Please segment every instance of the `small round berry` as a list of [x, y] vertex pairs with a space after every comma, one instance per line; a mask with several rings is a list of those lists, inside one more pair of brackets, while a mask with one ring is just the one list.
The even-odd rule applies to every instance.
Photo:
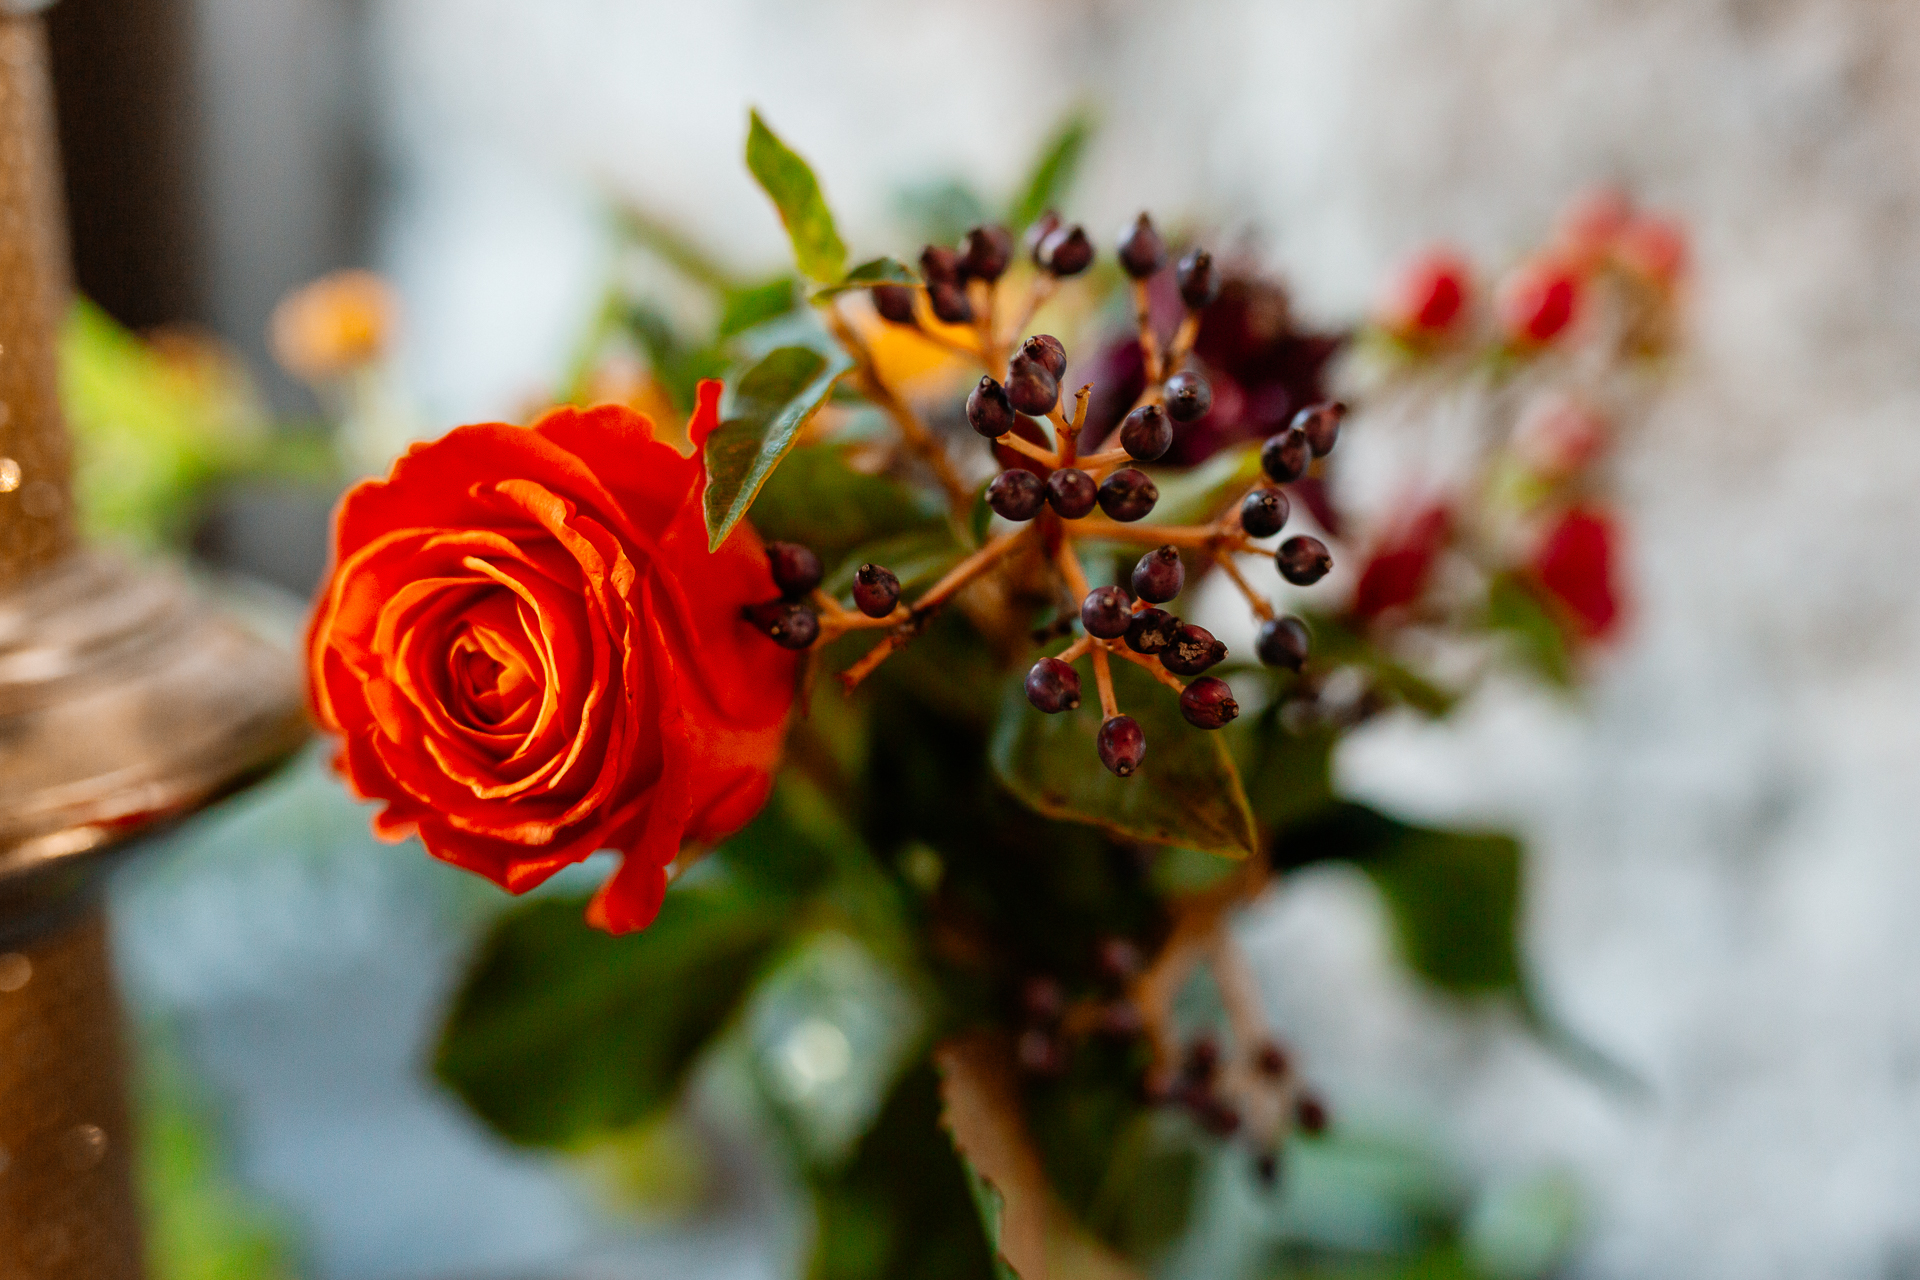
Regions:
[[1097, 748], [1099, 757], [1104, 766], [1119, 777], [1128, 777], [1137, 771], [1144, 756], [1144, 736], [1136, 721], [1125, 714], [1115, 716], [1104, 722], [1097, 736]]
[[819, 585], [824, 572], [821, 560], [813, 550], [801, 544], [775, 541], [767, 543], [765, 547], [775, 585], [787, 600], [802, 600]]
[[1184, 583], [1184, 566], [1177, 549], [1170, 545], [1165, 545], [1143, 554], [1132, 571], [1131, 580], [1134, 593], [1141, 599], [1153, 604], [1162, 604], [1174, 599], [1182, 590]]
[[1317, 1136], [1326, 1132], [1330, 1119], [1325, 1103], [1315, 1094], [1309, 1092], [1300, 1094], [1296, 1104], [1296, 1120], [1301, 1130], [1310, 1135]]
[[1204, 1130], [1215, 1137], [1226, 1138], [1238, 1131], [1242, 1123], [1240, 1112], [1231, 1104], [1217, 1097], [1210, 1096], [1194, 1109], [1194, 1116]]
[[1050, 1024], [1058, 1021], [1065, 1013], [1067, 1004], [1066, 993], [1060, 982], [1051, 976], [1036, 975], [1030, 977], [1022, 984], [1020, 994], [1021, 1011], [1027, 1021], [1036, 1024]]
[[1182, 693], [1179, 700], [1182, 713], [1188, 723], [1198, 728], [1211, 730], [1222, 728], [1238, 716], [1239, 708], [1228, 683], [1216, 677], [1203, 675], [1192, 681]]
[[783, 647], [796, 650], [807, 648], [817, 638], [819, 626], [817, 613], [807, 605], [780, 600], [746, 607], [742, 610], [743, 616], [757, 629]]
[[1182, 623], [1176, 629], [1171, 643], [1159, 654], [1162, 665], [1176, 674], [1195, 677], [1224, 659], [1227, 653], [1226, 646], [1204, 628], [1190, 623]]
[[928, 292], [930, 307], [938, 319], [947, 324], [969, 324], [974, 318], [973, 308], [963, 287], [959, 284], [942, 281], [929, 283]]
[[1191, 310], [1198, 311], [1209, 305], [1218, 295], [1220, 283], [1210, 252], [1196, 247], [1182, 257], [1176, 266], [1176, 278], [1183, 303]]
[[1001, 517], [1014, 522], [1025, 522], [1034, 518], [1048, 499], [1048, 485], [1032, 472], [1017, 468], [1002, 472], [988, 485], [987, 498], [990, 508]]
[[1256, 644], [1256, 653], [1263, 664], [1295, 671], [1299, 671], [1309, 655], [1310, 641], [1308, 629], [1301, 619], [1291, 616], [1285, 616], [1265, 621], [1260, 628]]
[[1035, 663], [1026, 676], [1025, 689], [1029, 702], [1042, 713], [1053, 714], [1078, 709], [1081, 699], [1081, 685], [1079, 677], [1070, 664], [1053, 657], [1043, 657]]
[[1102, 979], [1113, 984], [1122, 984], [1134, 977], [1141, 970], [1143, 958], [1139, 947], [1130, 939], [1118, 936], [1111, 936], [1101, 940], [1097, 947], [1095, 959], [1096, 969]]
[[1045, 481], [1046, 501], [1059, 516], [1068, 519], [1079, 519], [1090, 513], [1096, 504], [1098, 493], [1097, 487], [1089, 473], [1075, 468], [1061, 468], [1053, 471]]
[[1338, 401], [1329, 401], [1303, 408], [1293, 418], [1291, 427], [1305, 435], [1314, 457], [1326, 456], [1334, 448], [1342, 421], [1347, 411], [1345, 404]]
[[965, 407], [966, 418], [971, 428], [978, 434], [989, 439], [996, 438], [1012, 430], [1015, 425], [1015, 411], [1004, 388], [991, 377], [983, 377], [969, 395]]
[[1097, 499], [1102, 509], [1111, 519], [1121, 522], [1132, 522], [1143, 518], [1152, 511], [1159, 498], [1158, 486], [1144, 473], [1133, 467], [1118, 469], [1099, 486]]
[[1066, 370], [1067, 356], [1063, 345], [1055, 336], [1044, 334], [1029, 336], [1021, 346], [1021, 354], [1041, 367], [1056, 380], [1063, 378]]
[[1279, 572], [1290, 584], [1305, 587], [1320, 581], [1332, 567], [1332, 558], [1325, 544], [1316, 538], [1306, 535], [1297, 535], [1284, 542], [1275, 554]]
[[1278, 1180], [1280, 1168], [1278, 1154], [1272, 1151], [1264, 1151], [1257, 1155], [1254, 1165], [1255, 1175], [1263, 1187], [1272, 1188]]
[[922, 277], [929, 287], [939, 284], [963, 285], [965, 277], [965, 264], [960, 254], [954, 250], [943, 246], [928, 244], [923, 249], [920, 259]]
[[875, 311], [885, 320], [896, 325], [913, 325], [915, 321], [913, 289], [907, 286], [892, 284], [875, 285], [870, 292]]
[[1259, 1046], [1254, 1055], [1254, 1068], [1262, 1076], [1269, 1079], [1278, 1079], [1287, 1073], [1289, 1062], [1284, 1050], [1274, 1041], [1266, 1041]]
[[999, 225], [976, 226], [967, 232], [962, 247], [962, 261], [968, 275], [989, 282], [997, 280], [1005, 271], [1012, 258], [1014, 247], [1012, 236], [1008, 229]]
[[885, 618], [894, 611], [900, 597], [900, 584], [897, 577], [891, 570], [873, 563], [864, 563], [857, 569], [852, 592], [854, 604], [863, 614], [871, 618]]
[[1250, 537], [1263, 538], [1278, 533], [1284, 526], [1290, 515], [1290, 502], [1286, 494], [1278, 488], [1264, 487], [1250, 493], [1243, 499], [1240, 515], [1242, 528]]
[[1095, 250], [1083, 227], [1077, 225], [1058, 227], [1042, 244], [1043, 265], [1054, 276], [1064, 278], [1080, 274], [1090, 266], [1094, 258]]
[[1066, 1073], [1069, 1063], [1068, 1047], [1063, 1040], [1043, 1030], [1031, 1027], [1020, 1035], [1016, 1045], [1016, 1058], [1020, 1070], [1029, 1075], [1044, 1078], [1058, 1078]]
[[1048, 210], [1041, 215], [1027, 230], [1024, 237], [1024, 246], [1031, 260], [1037, 266], [1045, 268], [1046, 262], [1042, 249], [1047, 239], [1061, 226], [1061, 220], [1056, 211]]
[[1118, 1042], [1127, 1042], [1138, 1038], [1145, 1030], [1144, 1016], [1136, 1004], [1123, 999], [1110, 1002], [1100, 1009], [1095, 1031], [1104, 1038]]
[[1183, 423], [1192, 422], [1206, 415], [1212, 407], [1212, 393], [1209, 384], [1196, 373], [1184, 371], [1168, 379], [1163, 390], [1167, 412], [1174, 421]]
[[1263, 471], [1275, 483], [1284, 484], [1298, 479], [1305, 474], [1311, 455], [1311, 447], [1304, 432], [1289, 428], [1270, 436], [1263, 445], [1260, 458]]
[[1126, 632], [1126, 643], [1134, 652], [1149, 655], [1162, 653], [1172, 644], [1180, 624], [1179, 619], [1166, 611], [1156, 608], [1148, 608], [1135, 612]]
[[1186, 1047], [1183, 1055], [1181, 1073], [1184, 1079], [1199, 1084], [1206, 1084], [1214, 1079], [1219, 1064], [1220, 1052], [1218, 1042], [1210, 1035], [1202, 1034], [1195, 1037]]
[[1125, 635], [1132, 618], [1132, 599], [1123, 587], [1108, 585], [1090, 590], [1081, 605], [1081, 620], [1089, 635], [1102, 639], [1115, 639]]
[[1046, 416], [1057, 406], [1059, 398], [1059, 385], [1057, 380], [1035, 361], [1017, 355], [1010, 366], [1006, 392], [1012, 406], [1021, 412], [1036, 417]]
[[1123, 230], [1119, 241], [1118, 252], [1122, 267], [1130, 277], [1136, 280], [1143, 280], [1157, 272], [1165, 262], [1165, 246], [1147, 214], [1143, 211], [1133, 223]]
[[1128, 414], [1121, 427], [1120, 442], [1130, 457], [1140, 461], [1154, 461], [1165, 455], [1173, 443], [1174, 431], [1165, 409], [1157, 403], [1150, 403], [1138, 407]]

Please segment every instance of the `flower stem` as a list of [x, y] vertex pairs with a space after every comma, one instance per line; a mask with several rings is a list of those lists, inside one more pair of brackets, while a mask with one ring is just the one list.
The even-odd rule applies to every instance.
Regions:
[[879, 375], [871, 350], [847, 320], [836, 301], [826, 309], [825, 318], [834, 337], [855, 361], [857, 373], [867, 396], [893, 419], [906, 445], [926, 462], [946, 495], [950, 507], [956, 518], [964, 519], [971, 505], [971, 494], [964, 480], [955, 468], [942, 443], [920, 420], [910, 407]]

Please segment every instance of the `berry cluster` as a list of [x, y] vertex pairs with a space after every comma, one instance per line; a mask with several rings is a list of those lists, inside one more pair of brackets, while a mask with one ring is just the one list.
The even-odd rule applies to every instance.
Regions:
[[[1232, 555], [1265, 551], [1253, 542], [1280, 534], [1292, 512], [1285, 485], [1301, 479], [1336, 443], [1345, 408], [1336, 401], [1308, 406], [1266, 441], [1259, 456], [1266, 479], [1210, 525], [1146, 526], [1161, 495], [1153, 479], [1137, 466], [1166, 456], [1180, 428], [1208, 415], [1213, 394], [1201, 372], [1187, 368], [1202, 309], [1219, 293], [1220, 277], [1207, 250], [1191, 249], [1174, 267], [1185, 319], [1164, 349], [1150, 319], [1145, 283], [1165, 267], [1169, 252], [1144, 212], [1120, 236], [1116, 256], [1133, 286], [1139, 335], [1149, 374], [1146, 388], [1116, 429], [1082, 453], [1091, 384], [1078, 389], [1070, 413], [1062, 397], [1069, 355], [1056, 336], [1018, 332], [1059, 281], [1087, 270], [1095, 253], [1085, 230], [1048, 214], [1028, 233], [1027, 250], [1039, 273], [1021, 320], [1004, 336], [996, 319], [995, 290], [1014, 259], [1013, 238], [1002, 226], [975, 227], [957, 248], [928, 245], [919, 257], [923, 286], [884, 284], [871, 289], [881, 318], [956, 345], [938, 326], [972, 325], [974, 342], [961, 347], [987, 368], [965, 401], [965, 421], [990, 444], [1002, 469], [985, 487], [985, 502], [1000, 519], [1024, 528], [995, 537], [911, 605], [901, 604], [897, 577], [879, 564], [860, 566], [851, 609], [819, 592], [820, 560], [805, 548], [777, 543], [768, 549], [781, 599], [753, 606], [746, 617], [777, 642], [799, 650], [863, 627], [886, 627], [890, 634], [841, 678], [849, 689], [919, 629], [956, 590], [1025, 545], [1050, 562], [1083, 633], [1059, 653], [1038, 659], [1025, 678], [1030, 703], [1046, 714], [1074, 710], [1081, 704], [1081, 680], [1073, 664], [1090, 657], [1104, 714], [1096, 745], [1102, 764], [1122, 778], [1139, 770], [1147, 747], [1139, 724], [1115, 705], [1109, 663], [1116, 658], [1137, 663], [1178, 693], [1184, 719], [1200, 729], [1219, 729], [1240, 711], [1228, 683], [1205, 673], [1228, 655], [1211, 632], [1160, 607], [1179, 597], [1188, 576], [1182, 548], [1224, 568], [1263, 620], [1255, 652], [1264, 664], [1298, 671], [1307, 658], [1310, 634], [1301, 619], [1278, 615], [1237, 571]], [[841, 324], [835, 331], [855, 357], [868, 388], [932, 465], [951, 495], [966, 496], [943, 449], [877, 375], [865, 345]], [[1089, 586], [1073, 543], [1084, 539], [1148, 544], [1126, 585]], [[1321, 540], [1301, 533], [1271, 553], [1281, 578], [1297, 586], [1312, 586], [1332, 568], [1331, 553]]]

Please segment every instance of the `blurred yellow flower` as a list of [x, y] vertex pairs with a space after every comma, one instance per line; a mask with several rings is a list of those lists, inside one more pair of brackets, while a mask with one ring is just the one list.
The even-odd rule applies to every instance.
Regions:
[[270, 328], [270, 343], [276, 359], [291, 373], [310, 383], [325, 383], [372, 364], [384, 356], [397, 323], [398, 301], [392, 286], [382, 277], [366, 270], [345, 270], [326, 275], [285, 296], [274, 310]]

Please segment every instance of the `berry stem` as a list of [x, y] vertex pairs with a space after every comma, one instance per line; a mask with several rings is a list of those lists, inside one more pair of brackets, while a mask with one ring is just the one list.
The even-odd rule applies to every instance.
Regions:
[[1189, 311], [1181, 321], [1168, 350], [1164, 370], [1170, 372], [1180, 369], [1191, 351], [1197, 335], [1200, 319], [1197, 313]]
[[1054, 452], [1027, 440], [1012, 431], [996, 438], [994, 443], [1003, 445], [1017, 452], [1034, 459], [1051, 468], [1061, 465], [1060, 457]]
[[1085, 656], [1095, 643], [1091, 637], [1081, 636], [1059, 654], [1055, 655], [1058, 660], [1070, 664], [1076, 662], [1080, 657]]
[[[1052, 297], [1058, 286], [1058, 279], [1049, 273], [1041, 271], [1031, 279], [1027, 296], [1013, 323], [996, 345], [996, 351], [1007, 352], [1031, 324], [1036, 314]], [[1006, 373], [1006, 357], [1002, 356], [1001, 363], [987, 371], [1003, 381]]]
[[983, 547], [964, 559], [939, 580], [911, 607], [911, 615], [918, 617], [938, 607], [968, 582], [979, 575], [1016, 547], [1034, 526], [1029, 525], [1023, 529], [991, 540]]
[[1271, 604], [1253, 588], [1234, 563], [1231, 554], [1216, 557], [1216, 563], [1236, 585], [1247, 600], [1254, 613], [1263, 621], [1268, 621], [1275, 617], [1275, 612]]
[[1164, 381], [1165, 371], [1162, 366], [1158, 339], [1152, 326], [1150, 297], [1147, 284], [1143, 279], [1132, 282], [1132, 289], [1139, 343], [1142, 349], [1147, 385], [1151, 388], [1155, 388]]
[[1109, 657], [1110, 649], [1106, 643], [1095, 643], [1090, 647], [1095, 678], [1102, 710], [1103, 721], [1112, 719], [1120, 714], [1114, 691]]
[[968, 289], [975, 316], [974, 323], [977, 347], [976, 357], [985, 367], [988, 373], [1003, 380], [1007, 359], [997, 343], [994, 323], [997, 299], [997, 281], [969, 281]]
[[1119, 542], [1151, 546], [1167, 545], [1216, 551], [1222, 548], [1253, 553], [1261, 551], [1242, 533], [1224, 531], [1212, 525], [1173, 526], [1138, 523], [1127, 524], [1105, 520], [1087, 519], [1066, 524], [1063, 529], [1067, 537], [1077, 540]]
[[1138, 654], [1123, 645], [1116, 645], [1111, 647], [1110, 651], [1114, 656], [1129, 661], [1145, 670], [1161, 683], [1177, 693], [1185, 692], [1185, 683], [1163, 666], [1157, 659]]
[[950, 508], [957, 519], [964, 520], [971, 507], [972, 495], [968, 486], [954, 466], [941, 442], [919, 419], [910, 407], [880, 377], [870, 348], [848, 322], [837, 301], [826, 309], [825, 318], [834, 337], [855, 361], [857, 374], [869, 399], [881, 407], [894, 421], [908, 447], [923, 458], [946, 494]]
[[1124, 448], [1112, 448], [1090, 454], [1080, 459], [1079, 466], [1100, 479], [1100, 473], [1111, 467], [1127, 462], [1131, 457]]

